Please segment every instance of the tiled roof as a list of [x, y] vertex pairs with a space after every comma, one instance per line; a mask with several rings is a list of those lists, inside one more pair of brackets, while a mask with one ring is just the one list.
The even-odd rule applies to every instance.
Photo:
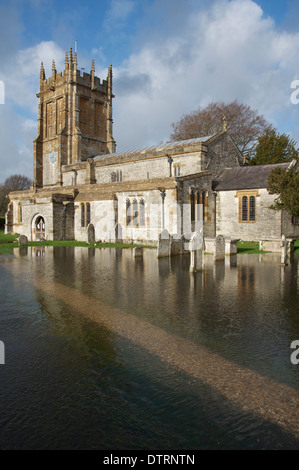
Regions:
[[214, 183], [214, 189], [218, 191], [263, 188], [267, 188], [267, 181], [269, 176], [272, 169], [279, 167], [283, 169], [287, 169], [290, 166], [291, 162], [287, 162], [289, 163], [284, 163], [265, 165], [236, 167], [224, 170], [219, 174]]
[[172, 148], [185, 146], [188, 145], [195, 145], [201, 142], [206, 142], [215, 136], [213, 135], [207, 136], [185, 140], [168, 142], [157, 145], [150, 146], [128, 150], [128, 151], [102, 155], [96, 156], [94, 158], [95, 161], [98, 161], [102, 159], [113, 158], [113, 157], [129, 155], [140, 154], [144, 154], [150, 152], [157, 152], [165, 150]]

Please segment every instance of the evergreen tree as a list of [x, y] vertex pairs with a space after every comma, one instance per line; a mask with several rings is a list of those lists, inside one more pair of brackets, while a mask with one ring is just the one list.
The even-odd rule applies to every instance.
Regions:
[[295, 148], [296, 142], [292, 139], [286, 134], [279, 134], [276, 129], [271, 126], [266, 129], [262, 135], [258, 137], [258, 142], [255, 151], [254, 157], [249, 160], [249, 165], [263, 165], [287, 162], [298, 158], [298, 149]]
[[277, 210], [281, 210], [283, 209], [293, 216], [299, 217], [299, 173], [294, 166], [289, 169], [285, 170], [279, 167], [272, 170], [269, 177], [268, 182], [268, 192], [271, 194], [276, 194], [277, 196], [272, 207], [273, 209]]

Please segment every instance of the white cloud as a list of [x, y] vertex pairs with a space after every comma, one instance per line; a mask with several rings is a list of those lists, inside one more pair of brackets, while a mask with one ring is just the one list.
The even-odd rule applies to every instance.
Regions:
[[[7, 59], [4, 63], [0, 73], [0, 79], [5, 83], [5, 104], [0, 106], [0, 136], [1, 148], [0, 161], [2, 170], [0, 177], [0, 182], [4, 180], [8, 176], [15, 173], [23, 173], [32, 178], [33, 170], [33, 141], [37, 134], [37, 117], [38, 101], [36, 94], [39, 90], [40, 65], [43, 60], [46, 71], [48, 77], [52, 72], [52, 59], [55, 58], [58, 71], [64, 69], [64, 59], [65, 53], [52, 41], [42, 42], [33, 47], [18, 51]], [[27, 114], [32, 114], [36, 119], [23, 117]]]
[[[150, 23], [138, 52], [131, 53], [121, 65], [114, 68], [114, 133], [118, 151], [153, 144], [169, 139], [171, 124], [183, 115], [212, 101], [222, 100], [228, 102], [236, 99], [256, 109], [277, 126], [280, 132], [289, 132], [299, 143], [299, 131], [295, 124], [299, 119], [299, 107], [291, 104], [291, 82], [299, 77], [299, 33], [278, 30], [271, 18], [266, 18], [257, 3], [251, 0], [215, 0], [199, 12], [187, 8], [180, 10], [181, 19], [180, 28], [171, 26], [178, 24], [177, 11], [169, 9], [168, 27], [165, 36], [160, 29], [158, 38], [155, 30], [150, 31]], [[52, 59], [55, 58], [57, 71], [63, 70], [65, 52], [53, 41], [45, 41], [23, 50], [15, 50], [10, 54], [6, 54], [0, 70], [0, 79], [5, 82], [6, 96], [5, 105], [0, 105], [1, 181], [11, 174], [19, 172], [32, 177], [33, 157], [33, 141], [37, 132], [37, 114], [38, 100], [35, 95], [39, 88], [40, 61], [44, 61], [47, 77], [51, 74]], [[135, 3], [130, 0], [118, 2], [111, 2], [110, 17], [125, 21], [132, 12]], [[102, 63], [105, 50], [104, 45], [98, 46], [91, 41], [97, 60]], [[106, 78], [107, 70], [99, 72], [101, 79]], [[170, 15], [175, 15], [172, 23]]]
[[[278, 114], [298, 113], [290, 103], [290, 84], [295, 77], [299, 54], [299, 34], [278, 31], [271, 19], [264, 17], [262, 9], [252, 0], [218, 0], [208, 9], [197, 14], [193, 13], [184, 23], [184, 27], [158, 44], [154, 39], [149, 39], [138, 54], [131, 55], [121, 68], [114, 70], [116, 99], [114, 105], [115, 136], [119, 150], [131, 147], [155, 143], [169, 138], [171, 122], [178, 120], [183, 114], [205, 105], [212, 101], [222, 100], [228, 102], [236, 99], [257, 109], [269, 119], [275, 122]], [[132, 85], [140, 83], [143, 76], [145, 87], [135, 87], [132, 95]]]
[[128, 18], [132, 12], [135, 6], [135, 1], [131, 0], [111, 0], [110, 7], [106, 14], [104, 22], [104, 27], [108, 29], [118, 26], [124, 23]]

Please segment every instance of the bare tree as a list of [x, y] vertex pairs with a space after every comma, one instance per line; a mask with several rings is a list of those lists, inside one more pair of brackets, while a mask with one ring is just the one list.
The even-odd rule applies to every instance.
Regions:
[[6, 179], [4, 183], [0, 187], [0, 216], [4, 216], [7, 210], [8, 200], [8, 195], [10, 191], [26, 190], [30, 188], [31, 180], [27, 177], [23, 175], [15, 174], [17, 175], [12, 175]]
[[32, 182], [29, 178], [23, 175], [17, 174], [13, 175], [12, 175], [6, 179], [4, 183], [4, 187], [9, 191], [25, 190], [29, 189]]
[[252, 109], [247, 105], [241, 104], [236, 100], [230, 103], [219, 102], [211, 103], [204, 108], [200, 108], [188, 114], [183, 115], [179, 121], [171, 124], [173, 131], [170, 137], [173, 140], [182, 140], [212, 135], [220, 131], [223, 127], [223, 122], [224, 116], [227, 123], [227, 128], [242, 154], [250, 157], [254, 150], [258, 138], [270, 124], [257, 111]]

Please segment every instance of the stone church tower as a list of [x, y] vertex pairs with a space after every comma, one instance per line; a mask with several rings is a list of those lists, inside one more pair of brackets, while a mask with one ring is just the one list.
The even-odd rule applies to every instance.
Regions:
[[36, 95], [40, 100], [38, 114], [38, 135], [34, 142], [34, 184], [36, 188], [41, 187], [62, 185], [62, 166], [75, 164], [90, 157], [115, 152], [115, 143], [112, 133], [112, 100], [114, 96], [112, 92], [112, 66], [109, 67], [107, 79], [102, 81], [95, 74], [95, 68], [93, 60], [90, 74], [86, 73], [81, 74], [77, 67], [77, 54], [70, 48], [69, 53], [66, 52], [64, 72], [57, 73], [54, 60], [52, 66], [52, 76], [46, 79], [43, 62], [40, 71], [40, 92]]

